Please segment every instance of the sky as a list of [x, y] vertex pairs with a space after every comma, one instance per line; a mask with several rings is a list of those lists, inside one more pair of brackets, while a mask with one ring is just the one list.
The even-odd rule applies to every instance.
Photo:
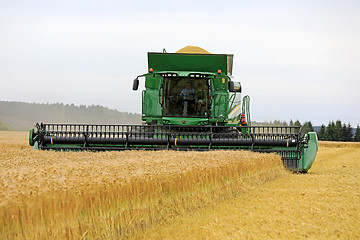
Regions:
[[142, 80], [139, 91], [132, 91], [132, 82], [135, 77], [147, 72], [147, 52], [162, 52], [163, 48], [168, 52], [174, 52], [188, 45], [199, 46], [212, 53], [221, 54], [234, 54], [233, 77], [242, 83], [243, 95], [249, 95], [251, 99], [251, 117], [253, 121], [293, 120], [312, 121], [313, 125], [327, 125], [329, 121], [338, 119], [355, 127], [360, 123], [360, 2], [348, 0], [338, 1], [328, 0], [306, 1], [210, 1], [122, 1], [72, 0], [52, 1], [14, 0], [10, 1], [0, 0], [0, 100], [45, 103], [60, 103], [81, 105], [100, 105], [126, 112], [141, 113], [141, 91], [144, 87]]

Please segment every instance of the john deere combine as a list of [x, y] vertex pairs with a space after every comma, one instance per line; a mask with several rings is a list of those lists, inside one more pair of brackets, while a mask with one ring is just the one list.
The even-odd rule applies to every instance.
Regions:
[[138, 76], [133, 83], [133, 91], [138, 89], [140, 76], [145, 78], [145, 89], [142, 93], [142, 118], [145, 125], [101, 125], [79, 124], [36, 124], [36, 129], [31, 129], [29, 137], [30, 145], [37, 149], [106, 151], [111, 150], [130, 150], [134, 149], [157, 150], [216, 150], [220, 149], [237, 150], [248, 150], [267, 153], [274, 152], [279, 154], [287, 167], [297, 172], [307, 172], [314, 160], [317, 152], [318, 146], [316, 133], [312, 132], [302, 135], [299, 127], [267, 126], [251, 126], [248, 95], [241, 99], [241, 83], [232, 81], [232, 73], [233, 55], [225, 54], [210, 54], [201, 48], [193, 47], [187, 47], [174, 53], [148, 53], [148, 73]]

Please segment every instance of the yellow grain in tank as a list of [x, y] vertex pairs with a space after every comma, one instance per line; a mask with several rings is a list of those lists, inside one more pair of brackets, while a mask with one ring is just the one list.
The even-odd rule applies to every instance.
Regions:
[[194, 46], [187, 46], [177, 51], [176, 53], [181, 53], [198, 54], [211, 54], [211, 53], [200, 47]]

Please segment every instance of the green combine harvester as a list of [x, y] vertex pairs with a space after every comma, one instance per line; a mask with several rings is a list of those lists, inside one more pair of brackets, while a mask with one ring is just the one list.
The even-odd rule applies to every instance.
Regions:
[[241, 97], [241, 84], [232, 80], [233, 55], [225, 54], [211, 54], [198, 47], [186, 47], [175, 53], [166, 53], [165, 49], [162, 53], [148, 53], [148, 73], [138, 76], [133, 83], [133, 90], [138, 90], [140, 76], [145, 78], [145, 89], [142, 93], [142, 115], [143, 125], [102, 125], [80, 124], [36, 124], [36, 129], [30, 129], [29, 142], [34, 149], [51, 150], [86, 150], [90, 151], [127, 150], [182, 150], [187, 151], [196, 150], [200, 151], [217, 150], [248, 150], [266, 153], [276, 153], [280, 155], [285, 165], [290, 169], [297, 172], [308, 172], [315, 158], [318, 148], [317, 134], [313, 131], [301, 136], [301, 127], [267, 126], [251, 126], [249, 106], [250, 100], [249, 96]]

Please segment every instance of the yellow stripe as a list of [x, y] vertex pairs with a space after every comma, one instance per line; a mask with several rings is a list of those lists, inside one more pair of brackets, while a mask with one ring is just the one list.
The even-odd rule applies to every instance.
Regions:
[[51, 137], [51, 144], [53, 144], [53, 137]]
[[289, 145], [289, 139], [287, 139], [287, 148]]
[[177, 144], [177, 138], [175, 138], [175, 147]]
[[236, 111], [240, 109], [241, 105], [239, 103], [239, 106], [233, 109], [229, 115], [229, 118], [233, 117], [231, 116], [234, 115]]

